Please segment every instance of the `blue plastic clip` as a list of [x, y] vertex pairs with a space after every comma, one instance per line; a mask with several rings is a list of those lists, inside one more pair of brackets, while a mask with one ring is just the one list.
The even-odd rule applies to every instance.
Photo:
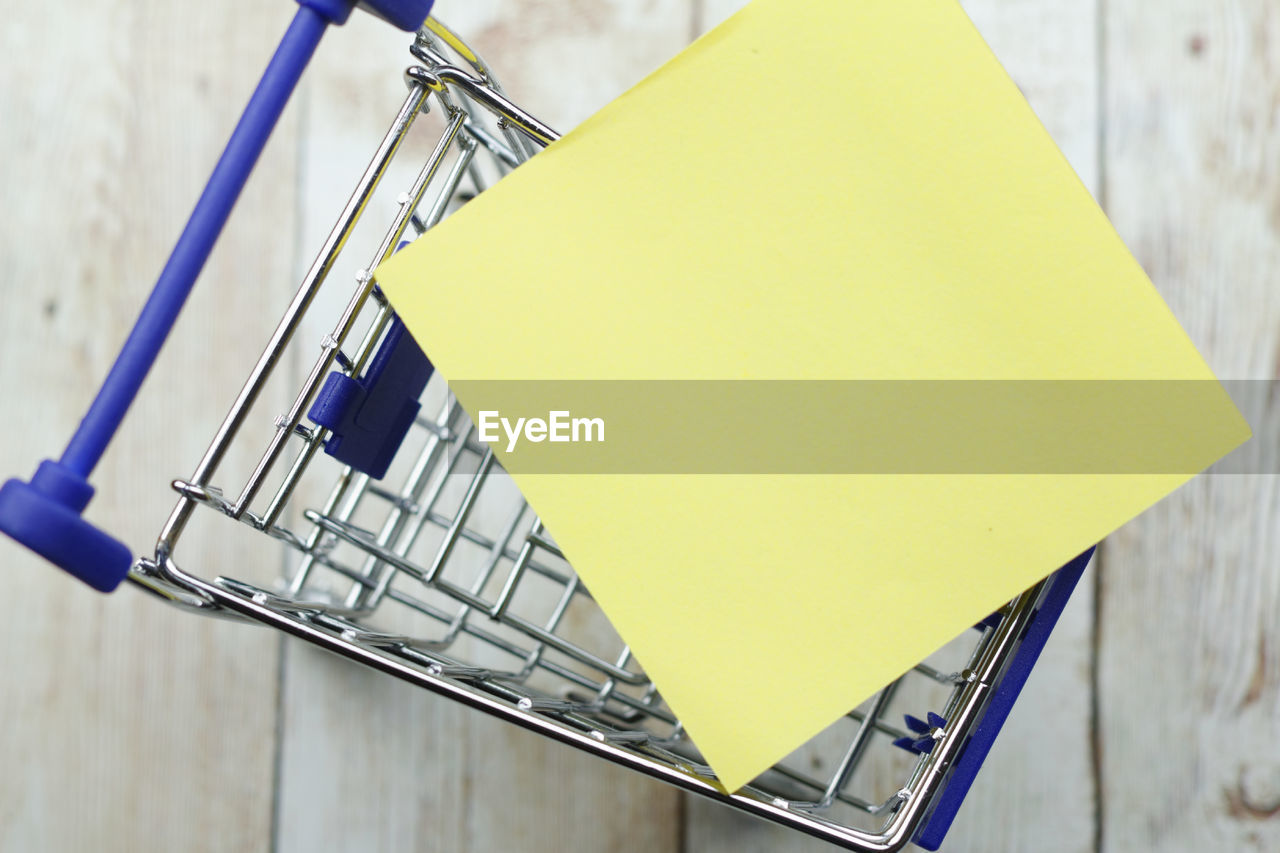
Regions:
[[[328, 25], [345, 23], [355, 5], [354, 0], [297, 0], [300, 6], [268, 65], [133, 328], [96, 397], [59, 461], [44, 461], [29, 484], [13, 478], [0, 487], [0, 531], [98, 589], [110, 592], [125, 578], [132, 563], [131, 549], [80, 517], [94, 492], [88, 479], [127, 412], [177, 318], [269, 136]], [[428, 17], [434, 0], [365, 0], [358, 5], [406, 31], [416, 30]]]
[[418, 400], [433, 371], [432, 366], [399, 317], [393, 317], [388, 331], [363, 377], [356, 379], [336, 370], [328, 376], [308, 414], [309, 418], [332, 433], [325, 443], [325, 453], [375, 479], [382, 479], [420, 409]]
[[913, 733], [915, 737], [902, 737], [893, 741], [894, 745], [917, 754], [923, 754], [931, 752], [936, 742], [935, 734], [940, 734], [946, 725], [946, 720], [934, 712], [928, 712], [927, 721], [923, 721], [909, 714], [904, 715], [905, 722], [909, 730]]

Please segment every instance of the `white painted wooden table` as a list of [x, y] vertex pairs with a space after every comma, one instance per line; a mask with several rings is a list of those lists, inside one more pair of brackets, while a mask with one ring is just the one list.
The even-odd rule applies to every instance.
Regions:
[[[653, 851], [797, 851], [825, 846], [748, 820], [262, 631], [190, 617], [129, 591], [104, 599], [3, 542], [0, 560], [8, 600], [0, 627], [0, 850]], [[1280, 850], [1280, 490], [1276, 476], [1218, 476], [1188, 486], [1106, 542], [1042, 658], [949, 839], [949, 851]], [[138, 0], [12, 4], [0, 33], [0, 177], [5, 211], [0, 236], [0, 397], [5, 415], [0, 472], [28, 475], [38, 459], [59, 451], [150, 284], [293, 4], [235, 0], [204, 4]], [[1271, 0], [967, 0], [963, 3], [1216, 371], [1228, 378], [1280, 378], [1280, 11]], [[288, 111], [136, 411], [94, 480], [104, 488], [89, 515], [145, 551], [171, 502], [165, 482], [188, 471], [252, 361], [283, 302], [399, 98], [405, 38], [357, 17], [323, 45], [300, 99]], [[740, 5], [739, 0], [599, 0], [589, 3], [440, 0], [437, 11], [487, 53], [517, 99], [565, 131]], [[204, 541], [211, 560], [232, 563], [246, 556], [225, 543]]]

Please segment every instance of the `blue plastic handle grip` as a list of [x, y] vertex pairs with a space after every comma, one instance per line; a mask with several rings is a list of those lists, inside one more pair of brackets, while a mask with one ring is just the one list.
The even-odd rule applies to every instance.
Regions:
[[[87, 480], [120, 425], [169, 334], [270, 135], [329, 23], [343, 24], [354, 7], [354, 0], [298, 0], [299, 8], [252, 95], [150, 295], [96, 397], [58, 462], [44, 461], [29, 484], [13, 478], [0, 487], [0, 530], [101, 591], [113, 590], [126, 575], [133, 559], [129, 548], [80, 517], [95, 491]], [[434, 0], [366, 0], [358, 5], [404, 30], [416, 30], [428, 16]]]
[[268, 138], [329, 22], [307, 5], [299, 9], [250, 100], [117, 359], [60, 460], [72, 471], [85, 476], [91, 473], [130, 406], [178, 316]]

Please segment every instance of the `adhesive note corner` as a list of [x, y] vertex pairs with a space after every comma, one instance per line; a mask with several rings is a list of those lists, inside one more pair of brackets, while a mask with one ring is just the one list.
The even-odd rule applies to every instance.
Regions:
[[[954, 0], [756, 1], [378, 269], [377, 280], [470, 414], [524, 406], [506, 388], [537, 380], [660, 381], [1214, 381], [1209, 368]], [[737, 789], [945, 642], [1154, 503], [1250, 436], [1243, 419], [1223, 392], [1184, 414], [1169, 434], [1190, 461], [1170, 470], [905, 473], [626, 470], [575, 475], [507, 466], [527, 498], [729, 791]], [[800, 420], [793, 440], [836, 448], [858, 434]], [[462, 390], [469, 381], [488, 381], [488, 392]], [[686, 438], [675, 425], [663, 433], [673, 444]]]

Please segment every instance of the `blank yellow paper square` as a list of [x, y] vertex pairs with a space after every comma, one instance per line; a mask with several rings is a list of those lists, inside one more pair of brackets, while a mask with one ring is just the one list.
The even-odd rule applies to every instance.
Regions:
[[[758, 0], [379, 269], [376, 276], [446, 379], [1212, 379], [1208, 368], [956, 3], [951, 0]], [[728, 789], [735, 790], [964, 629], [1179, 486], [1189, 475], [516, 475], [517, 483]], [[1248, 428], [1225, 395], [1186, 431], [1205, 467], [1248, 437]]]

